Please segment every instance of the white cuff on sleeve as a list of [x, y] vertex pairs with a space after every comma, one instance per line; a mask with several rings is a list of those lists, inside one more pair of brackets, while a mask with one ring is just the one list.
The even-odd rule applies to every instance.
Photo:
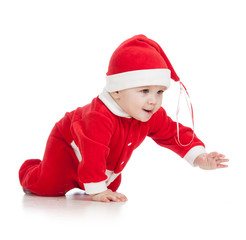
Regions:
[[194, 163], [193, 165], [195, 159], [201, 154], [206, 153], [206, 151], [204, 147], [202, 146], [196, 146], [194, 147], [188, 151], [184, 157], [184, 159], [188, 162], [194, 167]]
[[102, 182], [94, 183], [84, 183], [85, 191], [88, 194], [95, 194], [106, 191], [107, 189], [106, 182], [104, 181], [100, 181]]

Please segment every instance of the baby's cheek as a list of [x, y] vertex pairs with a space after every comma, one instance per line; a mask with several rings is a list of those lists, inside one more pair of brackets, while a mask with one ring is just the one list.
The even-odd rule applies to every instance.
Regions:
[[157, 106], [154, 111], [154, 114], [156, 112], [160, 109], [161, 105], [159, 106]]

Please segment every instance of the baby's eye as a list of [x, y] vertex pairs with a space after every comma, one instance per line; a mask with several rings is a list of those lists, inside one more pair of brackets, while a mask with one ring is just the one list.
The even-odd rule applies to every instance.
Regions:
[[145, 93], [149, 93], [149, 89], [144, 89], [142, 90], [141, 91], [141, 92], [147, 94]]
[[160, 95], [165, 91], [161, 90], [160, 90], [156, 93], [159, 95]]

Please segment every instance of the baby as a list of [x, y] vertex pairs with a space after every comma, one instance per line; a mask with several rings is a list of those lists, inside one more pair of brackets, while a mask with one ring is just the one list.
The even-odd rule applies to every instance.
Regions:
[[26, 160], [22, 165], [19, 171], [19, 178], [24, 192], [44, 196], [63, 196], [68, 191], [74, 188], [82, 189], [91, 196], [92, 200], [106, 202], [119, 202], [127, 200], [126, 195], [116, 192], [121, 182], [121, 173], [129, 160], [133, 150], [137, 148], [147, 136], [151, 137], [156, 143], [175, 152], [194, 166], [198, 166], [203, 169], [212, 169], [228, 167], [223, 163], [229, 161], [224, 155], [214, 152], [207, 154], [203, 142], [197, 138], [192, 129], [175, 122], [169, 117], [161, 106], [163, 93], [167, 90], [170, 85], [171, 79], [179, 82], [179, 78], [161, 47], [154, 41], [142, 35], [137, 35], [123, 42], [115, 51], [111, 57], [107, 74], [107, 82], [103, 92], [89, 104], [67, 113], [61, 120], [56, 123], [49, 136], [44, 155], [43, 160], [35, 159]]

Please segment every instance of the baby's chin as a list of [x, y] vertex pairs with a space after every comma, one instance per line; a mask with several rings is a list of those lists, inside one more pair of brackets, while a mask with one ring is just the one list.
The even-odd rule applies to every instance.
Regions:
[[149, 118], [134, 118], [133, 116], [134, 119], [139, 121], [142, 122], [148, 122], [151, 118], [152, 116], [147, 117]]

